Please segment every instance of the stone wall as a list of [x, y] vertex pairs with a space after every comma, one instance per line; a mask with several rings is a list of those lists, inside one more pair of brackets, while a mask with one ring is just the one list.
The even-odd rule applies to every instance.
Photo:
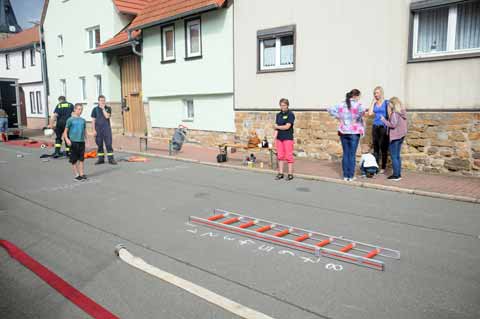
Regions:
[[[403, 168], [411, 170], [439, 173], [454, 173], [468, 175], [480, 176], [480, 112], [475, 112], [408, 112], [409, 131], [402, 150]], [[327, 112], [295, 112], [296, 117], [295, 128], [295, 152], [298, 157], [337, 161], [341, 159], [342, 150], [337, 133], [337, 121], [330, 117]], [[214, 146], [222, 142], [246, 142], [250, 131], [254, 129], [262, 140], [264, 136], [272, 143], [273, 127], [276, 112], [237, 111], [235, 116], [236, 134], [221, 132], [198, 131], [190, 130], [188, 134], [188, 142], [195, 142], [203, 145]], [[371, 144], [371, 119], [367, 119], [367, 125], [366, 136], [361, 139], [361, 146], [358, 150], [358, 155]], [[151, 136], [171, 137], [174, 129], [152, 128]]]
[[115, 102], [108, 102], [110, 103], [106, 103], [112, 108], [111, 125], [112, 129], [112, 133], [116, 135], [120, 135], [123, 134], [123, 121], [121, 107], [121, 103]]
[[47, 126], [45, 118], [28, 117], [27, 120], [27, 128], [30, 129], [42, 129], [42, 128]]
[[[480, 112], [410, 112], [408, 116], [409, 124], [409, 131], [402, 150], [403, 167], [412, 170], [440, 173], [455, 172], [470, 175], [480, 176]], [[325, 112], [295, 112], [296, 117], [295, 128], [295, 147], [297, 156], [329, 160], [339, 160], [342, 154], [342, 150], [337, 133], [337, 122]], [[246, 139], [250, 130], [254, 128], [262, 138], [265, 134], [270, 141], [273, 135], [273, 125], [275, 117], [275, 112], [236, 112], [236, 123], [237, 133], [241, 138]], [[367, 119], [366, 136], [360, 141], [364, 149], [371, 145], [371, 119]], [[359, 146], [358, 155], [362, 152]]]

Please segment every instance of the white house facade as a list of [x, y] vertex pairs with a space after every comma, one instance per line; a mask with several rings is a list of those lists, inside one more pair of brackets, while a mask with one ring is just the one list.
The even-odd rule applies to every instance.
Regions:
[[121, 99], [120, 84], [120, 72], [116, 61], [107, 61], [107, 57], [91, 53], [104, 41], [112, 37], [125, 27], [132, 19], [131, 14], [116, 6], [116, 2], [111, 0], [69, 0], [67, 1], [47, 1], [42, 19], [48, 69], [48, 77], [50, 93], [49, 98], [50, 111], [56, 104], [59, 96], [64, 95], [70, 103], [84, 103], [84, 117], [90, 120], [90, 113], [100, 94], [105, 95], [108, 103], [120, 103]]
[[20, 112], [19, 120], [22, 126], [30, 128], [39, 128], [45, 126], [47, 118], [46, 112], [45, 97], [46, 93], [42, 78], [41, 59], [39, 40], [40, 37], [38, 27], [34, 27], [20, 32], [0, 41], [0, 78], [8, 78], [17, 80], [19, 86]]

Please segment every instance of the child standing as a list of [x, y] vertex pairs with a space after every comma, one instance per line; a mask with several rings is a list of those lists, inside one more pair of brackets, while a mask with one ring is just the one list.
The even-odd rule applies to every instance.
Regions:
[[86, 121], [81, 116], [83, 109], [83, 105], [79, 103], [74, 105], [74, 110], [71, 117], [67, 120], [64, 133], [64, 139], [71, 150], [70, 155], [70, 162], [72, 166], [75, 176], [74, 180], [81, 181], [88, 179], [84, 173], [84, 156], [85, 150], [86, 128]]
[[369, 152], [362, 154], [362, 155], [360, 163], [360, 168], [362, 173], [362, 177], [366, 177], [371, 178], [376, 174], [377, 174], [379, 169], [378, 164], [374, 155], [373, 155]]
[[392, 163], [393, 173], [392, 175], [388, 177], [388, 180], [397, 181], [401, 180], [401, 156], [400, 158], [401, 149], [404, 139], [407, 133], [407, 119], [406, 110], [399, 99], [396, 97], [391, 97], [389, 104], [389, 117], [388, 121], [383, 115], [381, 119], [383, 123], [389, 127], [390, 143], [390, 151]]

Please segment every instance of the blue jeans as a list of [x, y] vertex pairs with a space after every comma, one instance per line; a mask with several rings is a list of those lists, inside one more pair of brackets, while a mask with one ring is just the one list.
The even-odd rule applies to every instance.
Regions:
[[8, 118], [0, 118], [0, 132], [3, 133], [7, 132], [8, 128]]
[[403, 137], [400, 139], [394, 140], [390, 142], [390, 151], [392, 163], [393, 172], [393, 176], [400, 177], [401, 175], [401, 155], [400, 157], [402, 143], [403, 144], [404, 139]]
[[363, 163], [360, 168], [362, 175], [372, 174], [373, 175], [378, 173], [378, 168], [376, 167], [365, 167], [364, 168]]
[[344, 178], [352, 178], [354, 177], [356, 161], [356, 152], [358, 147], [360, 136], [359, 134], [345, 134], [340, 136], [343, 152], [342, 166]]

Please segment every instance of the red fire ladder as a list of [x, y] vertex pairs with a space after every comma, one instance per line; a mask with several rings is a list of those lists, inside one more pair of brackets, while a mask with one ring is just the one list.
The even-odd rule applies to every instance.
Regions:
[[400, 252], [395, 250], [389, 249], [348, 239], [341, 236], [334, 236], [268, 221], [231, 212], [215, 209], [213, 216], [206, 218], [191, 216], [190, 222], [214, 228], [219, 230], [237, 234], [267, 242], [276, 244], [313, 254], [316, 256], [323, 256], [379, 270], [384, 270], [384, 262], [375, 258], [381, 257], [397, 259], [400, 259]]

